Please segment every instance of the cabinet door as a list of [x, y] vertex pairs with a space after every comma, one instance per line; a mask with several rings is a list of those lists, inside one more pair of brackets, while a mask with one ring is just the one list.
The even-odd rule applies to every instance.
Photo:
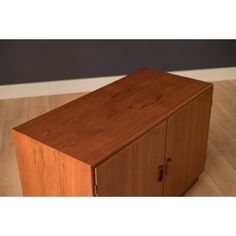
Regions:
[[166, 172], [164, 188], [164, 195], [170, 195], [175, 196], [182, 195], [197, 179], [199, 175], [203, 172], [205, 163], [207, 144], [209, 124], [210, 115], [212, 100], [212, 89], [197, 98], [188, 104], [183, 108], [167, 119], [167, 131], [166, 156], [165, 160]]
[[163, 169], [165, 150], [166, 120], [162, 122], [162, 123], [133, 142], [118, 152], [95, 168], [95, 180], [97, 187], [97, 195], [100, 196], [158, 196], [163, 194]]

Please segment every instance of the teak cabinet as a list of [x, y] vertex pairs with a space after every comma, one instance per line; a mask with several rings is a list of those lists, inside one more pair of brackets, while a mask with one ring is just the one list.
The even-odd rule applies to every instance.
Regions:
[[24, 196], [178, 196], [183, 195], [198, 178], [204, 169], [206, 154], [213, 88], [212, 84], [150, 69], [143, 69], [121, 79], [23, 124], [13, 129], [13, 134], [22, 187]]

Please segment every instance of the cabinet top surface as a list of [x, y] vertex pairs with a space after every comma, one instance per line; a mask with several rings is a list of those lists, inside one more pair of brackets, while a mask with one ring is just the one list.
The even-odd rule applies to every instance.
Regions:
[[49, 146], [90, 165], [94, 166], [101, 162], [122, 148], [159, 123], [185, 104], [193, 99], [208, 89], [212, 87], [212, 84], [150, 69], [142, 69], [106, 86], [53, 110], [23, 124], [13, 129], [14, 130]]

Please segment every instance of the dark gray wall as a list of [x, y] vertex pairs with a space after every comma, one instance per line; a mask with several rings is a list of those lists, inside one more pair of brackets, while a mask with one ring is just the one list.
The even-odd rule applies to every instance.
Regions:
[[119, 75], [129, 73], [144, 67], [149, 67], [167, 71], [174, 70], [199, 69], [202, 68], [221, 67], [236, 66], [236, 40], [0, 40], [0, 84], [8, 84], [57, 80], [100, 76]]

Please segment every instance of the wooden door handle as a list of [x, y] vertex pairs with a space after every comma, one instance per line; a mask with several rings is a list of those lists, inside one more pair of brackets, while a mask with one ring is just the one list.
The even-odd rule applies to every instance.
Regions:
[[170, 157], [166, 159], [165, 173], [165, 175], [167, 175], [170, 163], [172, 159]]
[[161, 182], [163, 180], [164, 174], [164, 165], [160, 165], [158, 168], [158, 181], [156, 182]]

